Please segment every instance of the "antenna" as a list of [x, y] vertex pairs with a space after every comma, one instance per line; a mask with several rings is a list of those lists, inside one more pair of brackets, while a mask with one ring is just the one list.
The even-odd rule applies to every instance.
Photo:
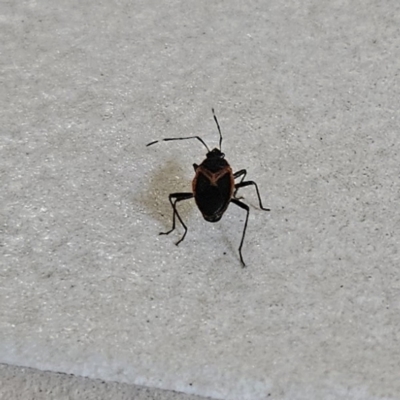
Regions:
[[219, 149], [221, 152], [222, 148], [222, 135], [221, 131], [217, 118], [215, 114], [214, 108], [212, 108], [212, 110], [213, 116], [217, 126], [219, 133], [220, 137], [219, 144]]
[[210, 151], [210, 150], [206, 143], [198, 136], [192, 136], [192, 137], [174, 138], [166, 138], [154, 141], [147, 144], [146, 147], [150, 146], [157, 143], [161, 141], [168, 141], [181, 140], [194, 139], [198, 139], [206, 148], [209, 153]]

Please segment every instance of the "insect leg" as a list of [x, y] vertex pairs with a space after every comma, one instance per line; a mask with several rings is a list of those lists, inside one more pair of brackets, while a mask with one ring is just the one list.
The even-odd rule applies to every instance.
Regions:
[[181, 192], [183, 193], [171, 193], [169, 196], [169, 200], [173, 209], [173, 222], [172, 229], [167, 232], [160, 232], [160, 235], [163, 234], [167, 235], [171, 233], [171, 232], [175, 230], [176, 222], [176, 218], [177, 216], [179, 220], [185, 231], [183, 235], [179, 241], [175, 244], [177, 245], [184, 240], [185, 237], [187, 232], [187, 228], [183, 221], [182, 220], [178, 212], [176, 207], [176, 203], [180, 201], [189, 199], [193, 198], [193, 193], [185, 192]]
[[257, 196], [259, 201], [259, 205], [261, 209], [266, 211], [270, 211], [270, 209], [263, 207], [259, 191], [257, 184], [253, 181], [242, 181], [236, 184], [235, 185], [235, 190], [234, 195], [238, 189], [244, 187], [252, 185], [254, 185], [256, 189]]
[[242, 248], [246, 231], [248, 222], [249, 214], [249, 206], [236, 199], [232, 198], [234, 199], [231, 199], [231, 202], [243, 209], [246, 210], [247, 213], [241, 240], [239, 248], [239, 252], [240, 258], [242, 265], [243, 268], [247, 266], [246, 265], [243, 259], [242, 252]]
[[234, 178], [235, 179], [243, 175], [243, 178], [241, 180], [242, 182], [247, 173], [247, 171], [248, 170], [244, 169], [238, 171], [233, 174]]
[[[234, 179], [236, 179], [240, 177], [242, 177], [239, 183], [242, 183], [244, 179], [247, 174], [247, 173], [246, 169], [242, 169], [233, 174]], [[235, 188], [235, 190], [233, 194], [233, 197], [236, 198], [236, 194], [238, 190], [238, 188]], [[238, 198], [241, 199], [242, 197]]]

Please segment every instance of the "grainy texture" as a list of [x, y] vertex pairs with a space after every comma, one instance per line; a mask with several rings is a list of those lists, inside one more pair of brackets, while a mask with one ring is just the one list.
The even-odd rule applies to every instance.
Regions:
[[0, 400], [76, 400], [80, 399], [91, 400], [206, 400], [208, 399], [202, 397], [174, 392], [142, 387], [120, 383], [89, 379], [66, 374], [47, 371], [40, 371], [30, 368], [17, 367], [0, 364]]

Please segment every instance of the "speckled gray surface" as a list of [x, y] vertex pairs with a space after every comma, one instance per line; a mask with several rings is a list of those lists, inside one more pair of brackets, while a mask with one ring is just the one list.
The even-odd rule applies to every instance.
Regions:
[[0, 399], [5, 400], [44, 400], [55, 399], [59, 400], [82, 399], [89, 400], [93, 399], [132, 400], [207, 400], [207, 398], [175, 392], [135, 386], [131, 385], [114, 382], [108, 382], [48, 371], [41, 371], [29, 368], [18, 367], [0, 364]]
[[[399, 138], [400, 4], [395, 0], [384, 2], [368, 1], [240, 2], [151, 1], [77, 2], [59, 4], [44, 0], [1, 3], [0, 167], [2, 187], [0, 199], [0, 363], [22, 366], [223, 399], [400, 399], [400, 349], [399, 206]], [[213, 147], [219, 140], [210, 109], [215, 107], [224, 136], [224, 151], [234, 170], [248, 169], [248, 179], [257, 181], [269, 213], [260, 212], [253, 188], [240, 191], [252, 209], [243, 253], [249, 268], [241, 269], [237, 251], [245, 214], [232, 206], [219, 224], [206, 224], [192, 202], [182, 205], [182, 215], [190, 230], [180, 247], [173, 246], [182, 231], [159, 237], [158, 231], [169, 229], [172, 216], [167, 193], [189, 190], [194, 164], [203, 161], [204, 149], [199, 143], [173, 142], [146, 148], [145, 144], [157, 138], [200, 135]]]

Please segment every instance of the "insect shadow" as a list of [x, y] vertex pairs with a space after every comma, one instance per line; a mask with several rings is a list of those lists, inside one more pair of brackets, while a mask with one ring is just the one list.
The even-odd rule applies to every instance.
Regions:
[[[149, 192], [142, 194], [140, 201], [146, 208], [150, 210], [152, 216], [165, 226], [166, 222], [165, 216], [170, 214], [171, 208], [170, 204], [163, 199], [164, 196], [168, 196], [168, 188], [172, 186], [184, 188], [190, 185], [191, 179], [186, 177], [182, 165], [175, 160], [168, 160], [159, 168], [155, 169], [148, 181]], [[189, 217], [196, 205], [188, 201], [180, 211], [180, 215], [185, 219]], [[181, 179], [177, 177], [184, 177]]]
[[[250, 212], [249, 206], [241, 201], [239, 197], [236, 196], [239, 189], [249, 186], [254, 186], [258, 198], [260, 210], [269, 211], [271, 210], [264, 207], [262, 202], [257, 184], [253, 181], [244, 181], [248, 171], [242, 169], [234, 173], [229, 164], [225, 159], [225, 155], [222, 151], [222, 132], [213, 108], [212, 110], [213, 116], [219, 132], [219, 148], [210, 149], [200, 136], [195, 136], [178, 138], [165, 138], [148, 143], [147, 147], [163, 141], [171, 141], [195, 139], [199, 141], [207, 150], [206, 158], [200, 165], [193, 164], [195, 175], [192, 182], [192, 192], [178, 192], [169, 194], [169, 200], [173, 210], [172, 223], [172, 227], [169, 231], [159, 233], [167, 235], [174, 231], [176, 227], [176, 220], [177, 218], [184, 229], [184, 233], [176, 245], [183, 241], [187, 233], [187, 227], [177, 209], [177, 203], [194, 197], [197, 206], [206, 221], [215, 223], [219, 221], [231, 202], [246, 211], [246, 216], [241, 241], [238, 249], [241, 262], [243, 267], [246, 266], [242, 254], [242, 250]], [[241, 178], [237, 184], [234, 180]]]

